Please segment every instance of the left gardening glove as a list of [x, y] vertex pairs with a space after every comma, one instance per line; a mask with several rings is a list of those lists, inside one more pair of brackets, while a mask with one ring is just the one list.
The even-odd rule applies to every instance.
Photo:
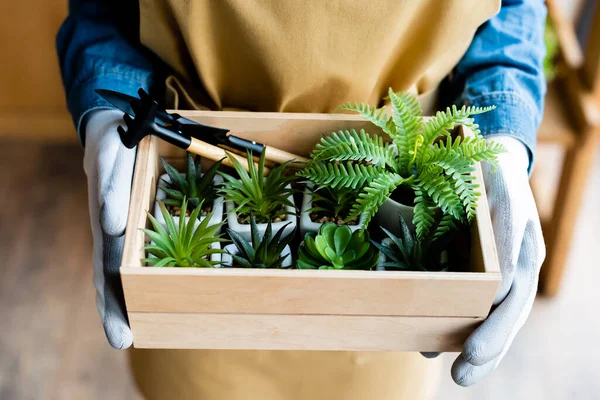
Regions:
[[108, 341], [114, 348], [121, 349], [129, 347], [132, 343], [132, 335], [127, 321], [119, 269], [123, 246], [124, 234], [127, 220], [131, 186], [135, 157], [135, 150], [124, 147], [117, 132], [118, 125], [123, 123], [123, 113], [113, 110], [100, 110], [92, 113], [86, 126], [85, 137], [84, 169], [87, 176], [89, 208], [94, 245], [93, 251], [94, 281], [96, 289], [96, 302]]
[[470, 386], [489, 373], [497, 367], [508, 350], [514, 338], [529, 316], [536, 294], [540, 269], [545, 256], [545, 247], [535, 201], [529, 184], [528, 171], [529, 156], [525, 145], [517, 139], [506, 136], [493, 136], [486, 139], [503, 144], [507, 151], [498, 156], [498, 165], [495, 171], [493, 166], [483, 162], [483, 173], [497, 248], [502, 278], [502, 282], [496, 296], [493, 309], [488, 317], [471, 335], [464, 344], [463, 351], [453, 364], [451, 373], [455, 382], [462, 386]]

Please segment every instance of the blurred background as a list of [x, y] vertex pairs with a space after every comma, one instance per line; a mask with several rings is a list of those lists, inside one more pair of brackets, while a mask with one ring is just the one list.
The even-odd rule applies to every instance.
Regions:
[[[88, 220], [86, 185], [82, 167], [82, 153], [65, 105], [54, 44], [55, 35], [67, 12], [67, 0], [32, 0], [24, 3], [0, 1], [0, 147], [0, 254], [2, 258], [0, 285], [0, 400], [25, 399], [139, 399], [127, 367], [126, 353], [112, 350], [106, 342], [96, 310], [91, 263], [91, 234]], [[454, 385], [448, 371], [456, 354], [443, 354], [444, 369], [438, 399], [570, 399], [600, 399], [600, 346], [599, 291], [600, 271], [596, 248], [600, 234], [600, 160], [598, 156], [600, 127], [600, 5], [595, 0], [555, 0], [547, 3], [550, 11], [545, 41], [550, 54], [545, 65], [549, 83], [544, 120], [540, 130], [536, 167], [532, 180], [549, 252], [542, 271], [539, 296], [529, 320], [496, 373], [468, 390]]]

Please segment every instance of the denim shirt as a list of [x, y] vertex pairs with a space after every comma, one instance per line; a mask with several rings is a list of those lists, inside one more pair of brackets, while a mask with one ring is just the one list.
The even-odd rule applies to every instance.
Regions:
[[[536, 142], [536, 132], [541, 122], [546, 87], [542, 64], [545, 51], [543, 38], [546, 10], [543, 0], [503, 0], [500, 12], [479, 28], [467, 52], [443, 84], [444, 98], [453, 103], [479, 106], [496, 105], [497, 110], [477, 116], [476, 120], [483, 135], [508, 135], [520, 139], [529, 149], [531, 170]], [[140, 44], [139, 35], [138, 5], [136, 1], [112, 0], [70, 0], [69, 13], [57, 36], [57, 48], [68, 107], [83, 144], [85, 139], [83, 135], [86, 114], [93, 110], [113, 107], [94, 93], [94, 88], [106, 88], [133, 95], [141, 87], [152, 93], [163, 80], [164, 65]]]

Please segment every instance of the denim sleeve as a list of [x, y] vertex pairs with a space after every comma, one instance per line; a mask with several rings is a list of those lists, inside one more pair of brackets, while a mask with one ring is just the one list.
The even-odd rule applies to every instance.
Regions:
[[97, 88], [112, 89], [132, 95], [136, 95], [138, 88], [150, 89], [154, 73], [151, 61], [139, 42], [139, 16], [137, 0], [70, 0], [68, 16], [59, 30], [56, 40], [61, 72], [67, 100], [67, 105], [77, 129], [80, 140], [83, 145], [85, 128], [84, 123], [86, 114], [95, 109], [114, 108], [93, 91]]
[[536, 133], [541, 122], [546, 85], [543, 69], [543, 61], [545, 50], [543, 37], [546, 13], [546, 9], [543, 0], [503, 0], [500, 12], [481, 26], [467, 52], [457, 66], [451, 79], [458, 87], [458, 103], [481, 106], [496, 105], [496, 110], [477, 116], [476, 120], [483, 135], [508, 135], [520, 139], [529, 149], [530, 157], [529, 169], [532, 169], [536, 145]]

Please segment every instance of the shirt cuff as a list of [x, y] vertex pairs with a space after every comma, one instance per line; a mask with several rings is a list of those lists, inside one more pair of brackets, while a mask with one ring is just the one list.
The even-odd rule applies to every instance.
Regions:
[[517, 139], [524, 143], [527, 148], [529, 155], [529, 162], [528, 171], [530, 174], [535, 160], [536, 140], [536, 134], [539, 124], [535, 116], [539, 114], [538, 110], [531, 105], [516, 94], [508, 92], [497, 92], [493, 93], [489, 93], [474, 97], [463, 99], [463, 104], [470, 106], [477, 106], [482, 107], [494, 105], [498, 108], [486, 113], [480, 114], [475, 116], [475, 121], [478, 125], [482, 135], [487, 137], [492, 136], [509, 136]]
[[133, 76], [117, 74], [103, 74], [101, 75], [78, 83], [67, 95], [67, 105], [70, 112], [78, 134], [81, 145], [85, 145], [85, 125], [88, 114], [92, 111], [100, 109], [117, 109], [104, 99], [93, 90], [98, 89], [109, 89], [136, 97], [140, 87], [148, 91], [151, 83], [149, 76]]

